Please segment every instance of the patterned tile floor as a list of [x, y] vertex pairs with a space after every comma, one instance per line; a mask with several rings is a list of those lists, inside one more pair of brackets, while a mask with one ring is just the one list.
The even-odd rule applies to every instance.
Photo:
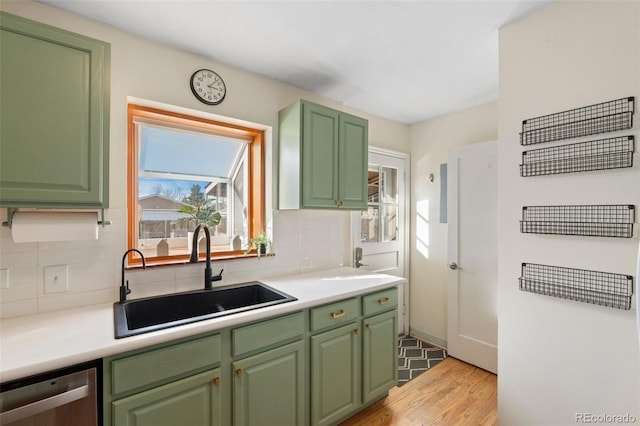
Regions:
[[445, 359], [447, 355], [445, 350], [411, 336], [404, 336], [399, 339], [398, 366], [398, 386], [402, 386], [412, 379], [423, 373], [440, 362]]

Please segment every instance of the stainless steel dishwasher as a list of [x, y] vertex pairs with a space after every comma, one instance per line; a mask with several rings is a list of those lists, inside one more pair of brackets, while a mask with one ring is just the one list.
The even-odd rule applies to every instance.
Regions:
[[98, 400], [99, 389], [98, 384], [101, 367], [99, 361], [94, 361], [67, 368], [22, 379], [0, 384], [0, 425], [23, 426], [34, 426], [38, 425], [55, 426], [88, 426], [101, 424]]

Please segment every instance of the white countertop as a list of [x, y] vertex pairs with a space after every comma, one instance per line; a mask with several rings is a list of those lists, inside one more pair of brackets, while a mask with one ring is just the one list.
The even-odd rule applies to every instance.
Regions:
[[248, 311], [135, 336], [118, 339], [114, 339], [114, 323], [113, 304], [94, 305], [82, 308], [0, 320], [0, 383], [148, 346], [210, 331], [236, 326], [245, 323], [300, 310], [322, 304], [395, 286], [406, 283], [406, 279], [384, 274], [378, 274], [347, 267], [310, 273], [260, 280], [265, 284], [296, 297], [296, 301]]

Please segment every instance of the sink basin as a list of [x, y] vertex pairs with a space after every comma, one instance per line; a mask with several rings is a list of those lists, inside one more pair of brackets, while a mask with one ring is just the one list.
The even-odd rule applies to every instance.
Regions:
[[297, 299], [287, 294], [274, 289], [260, 282], [255, 281], [229, 286], [217, 287], [210, 290], [202, 290], [171, 294], [131, 300], [124, 303], [114, 302], [115, 338], [121, 338], [185, 324], [204, 320], [293, 301]]

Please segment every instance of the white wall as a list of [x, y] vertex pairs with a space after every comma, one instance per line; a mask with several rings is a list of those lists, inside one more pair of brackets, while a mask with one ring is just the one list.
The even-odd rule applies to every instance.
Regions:
[[[410, 251], [411, 258], [410, 279], [410, 327], [413, 334], [438, 344], [446, 345], [447, 333], [447, 224], [439, 224], [440, 198], [440, 164], [448, 162], [448, 150], [454, 147], [497, 139], [497, 102], [492, 102], [413, 125], [410, 130], [411, 148], [411, 227], [412, 233]], [[429, 182], [428, 177], [430, 173], [434, 173], [434, 182]]]
[[[227, 284], [250, 279], [329, 268], [348, 262], [349, 213], [317, 211], [279, 212], [272, 209], [276, 207], [274, 184], [277, 164], [277, 115], [279, 110], [300, 98], [306, 99], [363, 116], [369, 120], [370, 144], [406, 152], [409, 148], [408, 126], [355, 111], [337, 101], [327, 99], [291, 86], [180, 50], [168, 47], [33, 1], [2, 1], [0, 8], [11, 13], [111, 43], [110, 202], [106, 215], [114, 224], [102, 230], [98, 242], [14, 244], [7, 228], [0, 229], [0, 268], [9, 268], [10, 288], [0, 290], [0, 316], [5, 317], [113, 301], [120, 278], [121, 257], [126, 248], [126, 185], [127, 103], [129, 98], [137, 98], [258, 124], [267, 129], [267, 213], [277, 255], [271, 258], [216, 262], [213, 268], [225, 268], [225, 279], [219, 284]], [[202, 264], [177, 267], [166, 267], [128, 274], [134, 297], [200, 287], [203, 279]], [[225, 101], [219, 106], [206, 106], [195, 99], [187, 84], [193, 71], [200, 68], [213, 68], [224, 78], [228, 91]], [[43, 266], [69, 264], [70, 292], [46, 296], [43, 291]], [[6, 220], [6, 209], [1, 209], [2, 220]]]
[[[518, 291], [521, 262], [530, 262], [634, 275], [638, 243], [637, 230], [633, 239], [555, 236], [545, 236], [519, 233], [518, 223], [523, 205], [588, 204], [633, 204], [640, 208], [640, 168], [636, 162], [635, 168], [526, 178], [518, 176], [523, 147], [518, 144], [521, 120], [629, 96], [636, 96], [636, 112], [640, 105], [640, 2], [608, 1], [579, 2], [568, 1], [553, 3], [500, 30], [499, 169], [499, 332], [498, 393], [499, 423], [507, 425], [557, 425], [582, 423], [575, 417], [579, 413], [598, 415], [632, 415], [640, 422], [640, 358], [634, 311], [624, 311]], [[634, 131], [615, 133], [639, 135], [638, 117], [636, 113]], [[570, 141], [594, 140], [598, 136]], [[533, 148], [562, 144], [553, 143]]]

